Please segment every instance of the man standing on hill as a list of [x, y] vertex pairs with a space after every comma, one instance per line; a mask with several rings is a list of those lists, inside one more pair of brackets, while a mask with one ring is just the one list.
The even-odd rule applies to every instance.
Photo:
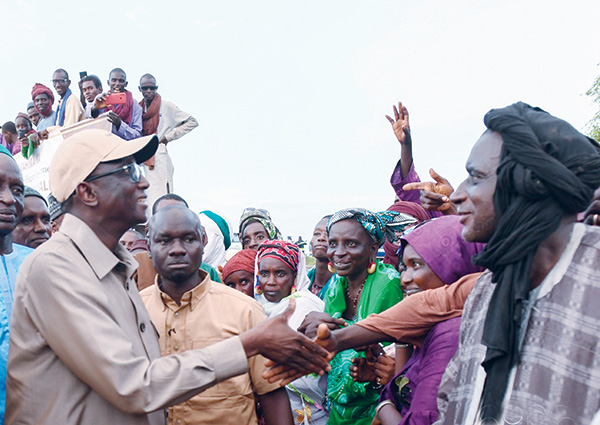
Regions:
[[188, 133], [198, 126], [197, 120], [188, 113], [183, 111], [173, 103], [163, 100], [157, 92], [158, 87], [155, 78], [149, 73], [141, 77], [139, 89], [143, 96], [140, 106], [144, 109], [142, 118], [143, 126], [142, 135], [156, 134], [159, 139], [159, 147], [154, 157], [144, 163], [146, 171], [146, 177], [151, 185], [147, 191], [148, 201], [150, 205], [162, 195], [173, 192], [173, 182], [174, 168], [166, 147], [167, 143], [180, 138]]

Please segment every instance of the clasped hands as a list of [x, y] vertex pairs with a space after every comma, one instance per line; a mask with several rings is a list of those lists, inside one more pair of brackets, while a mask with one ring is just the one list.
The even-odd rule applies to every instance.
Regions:
[[[315, 338], [314, 343], [328, 353], [325, 360], [330, 361], [337, 353], [335, 337], [331, 330], [348, 325], [343, 319], [335, 319], [325, 313], [312, 312], [308, 315], [302, 324], [298, 329], [298, 333], [304, 333], [307, 338]], [[305, 369], [296, 367], [287, 362], [268, 360], [266, 364], [268, 368], [262, 376], [270, 382], [282, 381], [280, 385], [284, 386], [301, 377], [307, 374]], [[328, 367], [325, 371], [329, 371], [330, 367]]]

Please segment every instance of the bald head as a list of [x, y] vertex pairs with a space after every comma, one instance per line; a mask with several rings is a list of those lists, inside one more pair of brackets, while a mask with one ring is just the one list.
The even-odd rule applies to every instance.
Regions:
[[176, 221], [187, 221], [190, 228], [197, 229], [200, 235], [202, 232], [202, 227], [199, 216], [196, 214], [186, 206], [179, 203], [168, 205], [160, 208], [151, 218], [148, 225], [148, 237], [152, 239], [152, 233], [157, 231], [159, 229], [168, 228], [170, 223]]

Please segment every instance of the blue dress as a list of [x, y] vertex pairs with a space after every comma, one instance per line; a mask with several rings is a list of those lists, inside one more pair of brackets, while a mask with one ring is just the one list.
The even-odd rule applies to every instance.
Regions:
[[4, 419], [6, 396], [6, 380], [9, 342], [9, 323], [12, 310], [13, 295], [18, 271], [25, 258], [34, 250], [18, 244], [13, 244], [13, 249], [12, 253], [5, 255], [0, 255], [0, 295], [2, 302], [0, 302], [0, 423], [4, 423]]

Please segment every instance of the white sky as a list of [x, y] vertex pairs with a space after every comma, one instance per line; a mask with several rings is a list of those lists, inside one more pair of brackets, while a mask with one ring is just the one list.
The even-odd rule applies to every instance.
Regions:
[[266, 207], [284, 235], [310, 237], [314, 224], [324, 215], [352, 205], [382, 211], [394, 201], [389, 178], [400, 151], [385, 115], [392, 113], [391, 105], [401, 99], [410, 110], [416, 168], [424, 180], [431, 166], [457, 186], [464, 177], [464, 163], [472, 145], [484, 129], [482, 121], [485, 111], [521, 100], [544, 109], [583, 130], [596, 109], [585, 93], [600, 72], [598, 51], [600, 4], [598, 0], [562, 2], [546, 0], [476, 1], [326, 1], [107, 1], [103, 2], [0, 0], [0, 63], [3, 69], [0, 87], [0, 125], [25, 110], [35, 81], [51, 86], [52, 71], [65, 67], [75, 82], [80, 70], [99, 75], [106, 82], [110, 68], [124, 67], [135, 98], [142, 98], [137, 88], [140, 76], [148, 71], [157, 77], [160, 94], [197, 118], [201, 126], [169, 147], [176, 168], [175, 189], [197, 210], [210, 209], [227, 217], [235, 229], [244, 206]]

